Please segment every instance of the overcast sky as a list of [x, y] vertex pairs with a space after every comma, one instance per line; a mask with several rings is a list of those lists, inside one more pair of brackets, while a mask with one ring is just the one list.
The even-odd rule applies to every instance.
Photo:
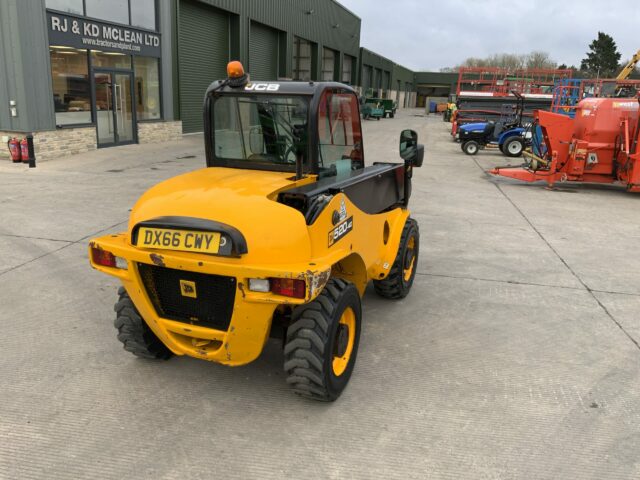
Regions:
[[534, 50], [547, 51], [556, 62], [578, 66], [599, 30], [612, 35], [624, 60], [628, 60], [640, 47], [640, 5], [637, 1], [625, 0], [608, 1], [598, 0], [443, 0], [337, 0], [362, 19], [361, 45], [413, 70], [420, 71], [426, 70], [437, 71], [442, 67], [455, 66], [469, 57], [483, 57], [496, 53], [528, 53]]

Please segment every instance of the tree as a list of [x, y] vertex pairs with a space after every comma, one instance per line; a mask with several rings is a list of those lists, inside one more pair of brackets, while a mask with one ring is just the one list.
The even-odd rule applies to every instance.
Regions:
[[455, 67], [446, 67], [441, 69], [441, 71], [457, 71], [461, 67], [498, 67], [513, 70], [518, 70], [526, 68], [537, 69], [555, 69], [557, 64], [547, 52], [538, 51], [534, 51], [527, 54], [515, 54], [507, 53], [493, 54], [484, 58], [469, 57], [461, 64]]
[[587, 57], [581, 61], [581, 70], [588, 72], [598, 77], [613, 77], [617, 71], [621, 56], [617, 49], [617, 45], [611, 36], [602, 32], [598, 32], [597, 38], [592, 41], [589, 46], [590, 51], [587, 53]]
[[526, 67], [530, 69], [554, 69], [557, 67], [557, 63], [551, 59], [550, 55], [546, 52], [540, 51], [534, 51], [526, 56]]

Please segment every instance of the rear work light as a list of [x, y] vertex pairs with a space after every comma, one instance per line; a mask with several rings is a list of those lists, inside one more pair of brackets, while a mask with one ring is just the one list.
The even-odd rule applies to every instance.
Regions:
[[270, 278], [269, 280], [271, 292], [275, 294], [302, 299], [306, 297], [306, 284], [304, 280], [279, 278]]
[[113, 268], [124, 269], [125, 271], [128, 267], [127, 262], [124, 258], [113, 255], [111, 252], [101, 249], [102, 248], [91, 247], [91, 254], [93, 262], [98, 265]]

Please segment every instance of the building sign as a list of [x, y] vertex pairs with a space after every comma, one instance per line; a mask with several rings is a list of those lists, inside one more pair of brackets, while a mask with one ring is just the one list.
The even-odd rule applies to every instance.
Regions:
[[89, 19], [47, 11], [48, 32], [50, 45], [70, 46], [81, 49], [86, 49], [124, 53], [134, 55], [161, 57], [160, 36], [161, 35], [131, 27], [111, 24]]

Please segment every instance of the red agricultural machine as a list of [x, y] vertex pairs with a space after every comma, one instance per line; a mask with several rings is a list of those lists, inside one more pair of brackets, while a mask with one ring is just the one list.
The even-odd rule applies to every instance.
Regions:
[[525, 163], [519, 167], [496, 167], [489, 173], [529, 182], [546, 181], [549, 187], [559, 182], [622, 183], [631, 192], [640, 192], [640, 153], [638, 149], [639, 125], [639, 104], [637, 98], [587, 98], [580, 101], [575, 108], [575, 117], [539, 110], [534, 113], [534, 126], [539, 127], [540, 135], [539, 144], [534, 146], [533, 152], [524, 152]]

